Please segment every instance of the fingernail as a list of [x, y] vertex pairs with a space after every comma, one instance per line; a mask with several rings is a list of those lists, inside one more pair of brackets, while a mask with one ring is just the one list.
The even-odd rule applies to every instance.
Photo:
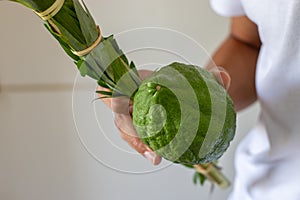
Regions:
[[154, 152], [145, 151], [143, 155], [144, 155], [144, 157], [150, 161], [154, 166], [156, 158], [157, 157]]
[[228, 72], [226, 71], [220, 71], [220, 76], [222, 77], [223, 85], [225, 81], [226, 86], [225, 84], [224, 87], [227, 91], [229, 89], [231, 82], [231, 78]]

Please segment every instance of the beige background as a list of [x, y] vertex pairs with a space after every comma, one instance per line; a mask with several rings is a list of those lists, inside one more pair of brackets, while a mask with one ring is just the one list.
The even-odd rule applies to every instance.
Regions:
[[[62, 200], [103, 199], [108, 200], [123, 199], [127, 200], [136, 199], [152, 200], [157, 199], [209, 199], [222, 200], [227, 198], [230, 189], [224, 190], [216, 189], [211, 196], [209, 183], [201, 188], [192, 184], [192, 172], [182, 167], [174, 165], [154, 173], [137, 175], [121, 173], [104, 166], [98, 162], [88, 153], [80, 142], [73, 119], [72, 104], [72, 88], [77, 72], [72, 62], [63, 52], [58, 45], [45, 30], [39, 19], [31, 11], [13, 3], [0, 1], [0, 85], [2, 89], [0, 93], [0, 199], [11, 200], [51, 200]], [[173, 29], [188, 35], [193, 38], [211, 53], [225, 37], [228, 30], [228, 19], [217, 16], [210, 8], [208, 1], [196, 0], [181, 1], [177, 0], [162, 0], [143, 1], [133, 0], [121, 1], [85, 0], [96, 20], [100, 24], [105, 35], [122, 32], [129, 29], [153, 26]], [[234, 151], [239, 141], [253, 125], [256, 120], [259, 107], [256, 105], [238, 114], [238, 126], [237, 137], [220, 162], [225, 172], [232, 181], [234, 175], [233, 162]], [[100, 151], [117, 164], [122, 162], [132, 167], [140, 166], [153, 169], [143, 158], [137, 156], [132, 159], [124, 159], [123, 153], [111, 150], [109, 145], [94, 151]], [[86, 134], [99, 132], [98, 127], [91, 123], [92, 119], [81, 117], [79, 109], [84, 109], [84, 98], [76, 103], [77, 120], [83, 128], [87, 125]], [[101, 111], [102, 121], [105, 125], [103, 129], [114, 137], [119, 138], [112, 122], [112, 115], [105, 107], [98, 105]], [[87, 94], [94, 93], [87, 88], [81, 88], [79, 98]], [[120, 147], [130, 149], [121, 140]]]

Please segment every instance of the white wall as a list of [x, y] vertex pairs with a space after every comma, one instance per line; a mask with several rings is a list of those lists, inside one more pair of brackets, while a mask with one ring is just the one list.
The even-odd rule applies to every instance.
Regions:
[[[0, 84], [2, 89], [0, 93], [0, 199], [11, 200], [33, 200], [37, 199], [50, 200], [70, 199], [74, 200], [90, 199], [103, 199], [107, 200], [124, 199], [177, 199], [226, 199], [231, 189], [224, 191], [217, 189], [210, 195], [210, 184], [202, 188], [192, 185], [192, 172], [182, 167], [174, 165], [158, 170], [138, 155], [133, 152], [119, 137], [113, 125], [111, 112], [103, 106], [100, 102], [92, 103], [94, 85], [88, 80], [77, 79], [75, 94], [72, 94], [72, 87], [77, 73], [76, 68], [70, 60], [46, 31], [37, 17], [30, 11], [16, 4], [0, 1]], [[210, 9], [208, 1], [194, 0], [181, 1], [177, 0], [163, 0], [141, 1], [135, 0], [119, 1], [87, 0], [86, 3], [102, 28], [104, 35], [121, 32], [129, 29], [153, 26], [173, 29], [188, 35], [193, 38], [211, 53], [226, 35], [228, 24], [228, 19], [219, 17]], [[225, 173], [232, 179], [234, 174], [233, 165], [233, 156], [235, 148], [239, 141], [252, 126], [255, 121], [259, 109], [256, 105], [239, 114], [237, 137], [221, 161]], [[140, 172], [157, 170], [152, 173], [131, 174], [119, 172], [103, 165], [99, 160], [114, 168], [121, 170], [134, 171]], [[72, 95], [75, 97], [73, 107], [77, 129], [73, 120], [72, 103]], [[119, 147], [122, 151], [111, 145], [103, 134]], [[97, 126], [96, 116], [100, 121], [101, 129]], [[89, 154], [81, 142], [87, 145]], [[168, 162], [164, 162], [162, 166], [167, 166]]]

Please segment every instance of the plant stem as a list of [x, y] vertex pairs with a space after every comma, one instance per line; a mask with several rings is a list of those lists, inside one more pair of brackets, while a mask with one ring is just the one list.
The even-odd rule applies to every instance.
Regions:
[[220, 188], [224, 189], [229, 187], [230, 186], [230, 182], [220, 170], [215, 164], [211, 163], [208, 163], [204, 164], [194, 165], [194, 167], [196, 170], [198, 172], [204, 175], [209, 180], [213, 183], [217, 184]]

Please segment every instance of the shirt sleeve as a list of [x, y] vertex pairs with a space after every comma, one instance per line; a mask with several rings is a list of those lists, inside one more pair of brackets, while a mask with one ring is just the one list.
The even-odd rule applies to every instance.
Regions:
[[229, 17], [240, 16], [245, 15], [245, 12], [241, 2], [241, 0], [210, 0], [210, 3], [213, 10], [220, 15], [225, 17]]

